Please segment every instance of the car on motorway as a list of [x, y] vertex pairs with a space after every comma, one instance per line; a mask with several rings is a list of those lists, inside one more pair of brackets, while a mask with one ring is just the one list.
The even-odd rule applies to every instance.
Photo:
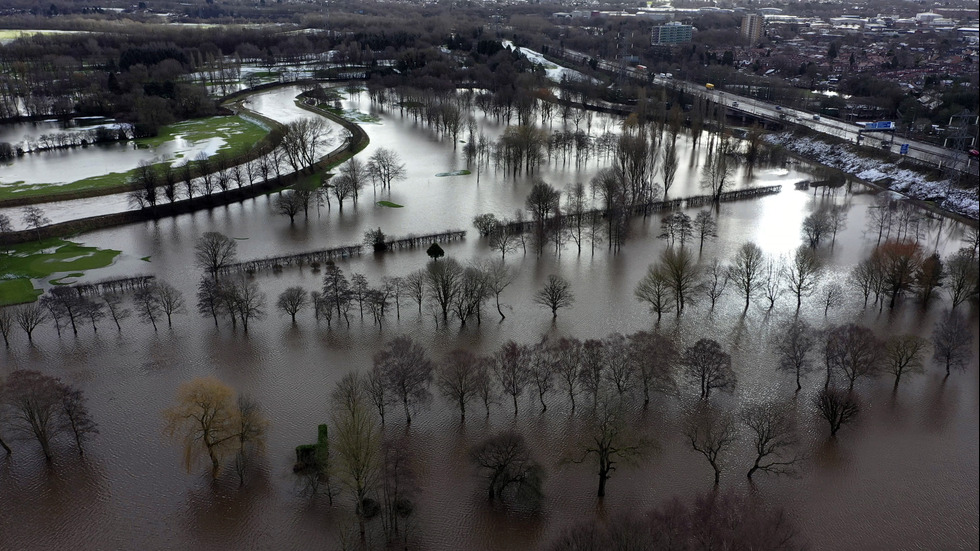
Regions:
[[739, 105], [737, 101], [733, 101], [732, 103], [732, 107], [738, 107]]
[[820, 116], [815, 114], [814, 114], [812, 118], [814, 121], [818, 121], [820, 120]]
[[781, 111], [782, 110], [781, 106], [777, 106], [779, 105], [775, 106], [775, 110], [777, 111]]
[[976, 157], [980, 157], [980, 150], [974, 149], [970, 149], [969, 152], [970, 156]]

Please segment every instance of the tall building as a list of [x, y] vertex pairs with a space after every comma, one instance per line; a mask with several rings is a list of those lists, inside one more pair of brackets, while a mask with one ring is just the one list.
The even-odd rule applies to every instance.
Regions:
[[651, 45], [674, 44], [687, 43], [691, 42], [694, 28], [690, 25], [684, 25], [677, 22], [672, 22], [661, 26], [653, 26], [651, 32]]
[[753, 43], [757, 42], [762, 37], [764, 24], [764, 20], [763, 16], [756, 14], [748, 14], [743, 16], [741, 24], [741, 34], [748, 42]]

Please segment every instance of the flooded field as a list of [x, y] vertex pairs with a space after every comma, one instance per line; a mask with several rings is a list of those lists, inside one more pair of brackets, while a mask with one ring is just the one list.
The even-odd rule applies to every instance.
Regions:
[[[192, 247], [203, 231], [218, 231], [237, 239], [240, 259], [359, 243], [372, 227], [397, 236], [459, 228], [470, 231], [465, 241], [443, 244], [447, 256], [465, 263], [497, 256], [471, 227], [474, 215], [489, 212], [506, 218], [522, 207], [535, 177], [563, 190], [576, 182], [588, 182], [607, 162], [563, 166], [547, 163], [533, 176], [510, 177], [494, 171], [438, 178], [435, 174], [467, 168], [460, 148], [396, 112], [377, 112], [363, 94], [343, 106], [377, 116], [381, 124], [364, 124], [372, 143], [358, 158], [366, 159], [380, 146], [398, 151], [408, 176], [383, 195], [367, 188], [356, 208], [320, 208], [294, 222], [273, 213], [271, 197], [154, 222], [92, 232], [77, 238], [86, 245], [123, 250], [113, 266], [87, 274], [89, 280], [147, 272], [181, 289], [192, 311], [157, 331], [131, 317], [119, 333], [109, 324], [58, 337], [53, 327], [39, 329], [31, 347], [21, 332], [0, 355], [0, 374], [34, 368], [70, 381], [85, 392], [100, 430], [81, 459], [62, 441], [49, 468], [33, 442], [17, 442], [13, 455], [0, 461], [0, 548], [79, 549], [209, 549], [336, 548], [353, 521], [347, 501], [335, 505], [301, 496], [301, 480], [291, 472], [295, 446], [315, 441], [317, 424], [327, 422], [330, 390], [347, 372], [370, 370], [373, 355], [387, 340], [405, 333], [425, 346], [437, 361], [455, 347], [488, 354], [510, 339], [530, 344], [544, 335], [595, 338], [653, 328], [655, 316], [633, 297], [633, 288], [666, 245], [660, 238], [660, 215], [635, 219], [623, 250], [613, 255], [604, 241], [577, 254], [572, 243], [557, 255], [513, 252], [505, 259], [518, 275], [501, 296], [506, 320], [490, 312], [481, 324], [436, 326], [431, 315], [405, 300], [399, 319], [392, 311], [382, 328], [353, 311], [351, 325], [316, 323], [310, 310], [302, 311], [295, 326], [274, 311], [274, 298], [289, 285], [318, 290], [322, 275], [305, 267], [254, 276], [268, 300], [268, 315], [245, 334], [193, 313], [198, 273]], [[530, 391], [521, 397], [518, 417], [504, 403], [485, 420], [479, 407], [463, 426], [452, 406], [439, 397], [406, 428], [400, 411], [394, 411], [385, 430], [389, 436], [407, 435], [419, 476], [413, 537], [422, 549], [538, 549], [577, 520], [649, 508], [677, 496], [687, 499], [712, 487], [712, 469], [681, 439], [680, 410], [697, 396], [683, 384], [680, 399], [657, 397], [647, 412], [634, 411], [630, 422], [658, 445], [649, 458], [614, 472], [602, 504], [595, 499], [596, 476], [588, 465], [566, 463], [581, 432], [581, 412], [573, 416], [559, 392], [552, 394], [542, 415]], [[823, 383], [820, 371], [810, 375], [795, 402], [806, 458], [798, 478], [757, 477], [754, 490], [770, 504], [784, 506], [813, 549], [968, 549], [977, 547], [979, 386], [976, 345], [967, 369], [948, 377], [932, 364], [893, 393], [890, 378], [858, 382], [862, 417], [832, 442], [809, 402]], [[846, 284], [846, 273], [875, 247], [876, 235], [867, 231], [872, 195], [858, 184], [827, 199], [792, 188], [795, 181], [813, 179], [806, 164], [738, 171], [737, 185], [784, 185], [781, 194], [719, 206], [719, 239], [706, 243], [700, 261], [729, 260], [743, 241], [755, 241], [767, 255], [787, 255], [801, 243], [801, 221], [824, 201], [847, 207], [847, 226], [819, 252], [829, 269], [824, 282], [839, 281], [848, 289], [848, 302], [825, 315], [818, 296], [805, 300], [801, 315], [818, 329], [853, 320], [871, 327], [881, 336], [910, 332], [927, 337], [949, 300], [936, 300], [924, 311], [910, 299], [893, 310], [863, 309], [857, 292]], [[172, 404], [179, 383], [208, 374], [257, 399], [271, 423], [264, 458], [242, 488], [231, 469], [213, 483], [203, 469], [188, 474], [181, 466], [181, 450], [164, 437], [161, 411]], [[734, 392], [711, 400], [730, 409], [768, 399], [794, 400], [793, 378], [776, 370], [772, 350], [796, 304], [785, 294], [770, 312], [760, 298], [743, 314], [741, 299], [730, 290], [712, 311], [703, 296], [680, 316], [665, 315], [659, 327], [687, 347], [703, 336], [716, 339], [731, 353], [739, 381]], [[493, 431], [512, 427], [523, 434], [548, 473], [540, 513], [520, 514], [491, 509], [468, 457], [468, 448]], [[346, 274], [363, 273], [372, 284], [422, 268], [429, 259], [421, 249], [357, 257], [339, 264]], [[705, 151], [683, 134], [678, 140], [681, 163], [671, 196], [697, 195]], [[569, 280], [577, 300], [556, 319], [530, 299], [552, 273]], [[920, 242], [946, 256], [959, 248], [966, 231], [961, 224], [931, 221]], [[285, 123], [293, 116], [295, 89], [284, 88], [252, 97], [250, 108]], [[748, 490], [749, 443], [743, 438], [726, 460], [720, 487]], [[615, 129], [617, 120], [595, 114], [594, 127]], [[496, 137], [504, 127], [484, 118], [480, 129]], [[375, 205], [382, 198], [405, 206], [396, 210]], [[977, 343], [977, 312], [970, 312], [970, 327]]]

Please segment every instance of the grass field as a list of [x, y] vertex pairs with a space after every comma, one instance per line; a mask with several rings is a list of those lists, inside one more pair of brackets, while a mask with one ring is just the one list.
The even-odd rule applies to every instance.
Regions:
[[[236, 116], [220, 116], [186, 121], [163, 127], [157, 137], [135, 139], [135, 144], [139, 147], [157, 147], [165, 143], [179, 138], [194, 143], [217, 137], [223, 138], [226, 142], [217, 151], [233, 156], [246, 152], [267, 134], [267, 130], [251, 122]], [[132, 170], [104, 174], [67, 183], [39, 183], [27, 184], [23, 182], [3, 183], [0, 187], [0, 200], [4, 199], [53, 195], [97, 188], [122, 186], [128, 182], [135, 170], [134, 166]]]
[[377, 202], [378, 205], [383, 207], [396, 208], [403, 208], [403, 205], [395, 203], [390, 201], [383, 200]]
[[14, 304], [34, 301], [40, 292], [34, 288], [31, 279], [42, 279], [56, 273], [67, 273], [49, 282], [55, 284], [68, 284], [88, 270], [100, 268], [110, 265], [121, 251], [94, 248], [59, 239], [50, 239], [39, 242], [17, 245], [10, 248], [9, 252], [0, 257], [0, 305]]

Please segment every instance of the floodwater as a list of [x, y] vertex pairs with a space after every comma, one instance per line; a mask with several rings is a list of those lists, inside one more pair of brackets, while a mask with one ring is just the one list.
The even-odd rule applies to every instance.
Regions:
[[[174, 328], [155, 331], [131, 317], [119, 334], [107, 324], [59, 338], [50, 326], [40, 330], [32, 347], [17, 333], [9, 350], [0, 351], [0, 374], [25, 367], [57, 375], [83, 389], [101, 429], [81, 460], [64, 441], [49, 469], [32, 442], [16, 442], [13, 456], [0, 462], [0, 549], [208, 548], [213, 549], [338, 548], [341, 533], [351, 527], [350, 507], [304, 497], [291, 470], [294, 446], [315, 440], [317, 423], [326, 422], [330, 389], [346, 372], [370, 369], [372, 355], [391, 337], [406, 333], [425, 345], [437, 361], [455, 346], [490, 353], [509, 339], [529, 343], [544, 334], [591, 338], [652, 328], [654, 318], [632, 295], [633, 287], [664, 248], [657, 216], [634, 222], [632, 236], [619, 254], [610, 254], [604, 242], [578, 255], [571, 243], [559, 256], [513, 253], [506, 260], [519, 274], [501, 296], [507, 318], [500, 323], [491, 306], [482, 325], [436, 327], [430, 314], [419, 315], [409, 302], [381, 328], [354, 313], [350, 327], [317, 325], [306, 310], [295, 327], [272, 310], [245, 335], [193, 314], [178, 316]], [[612, 475], [604, 504], [595, 500], [596, 478], [589, 466], [561, 462], [576, 453], [579, 422], [556, 392], [543, 415], [527, 390], [515, 420], [507, 405], [496, 406], [489, 419], [474, 407], [462, 427], [453, 408], [438, 396], [407, 429], [398, 410], [389, 415], [388, 436], [408, 436], [419, 480], [412, 536], [422, 549], [539, 549], [574, 521], [638, 510], [711, 489], [711, 467], [680, 440], [678, 411], [693, 398], [693, 390], [683, 386], [682, 400], [659, 398], [632, 423], [657, 443], [656, 451], [633, 467], [623, 466]], [[813, 549], [969, 549], [978, 547], [978, 364], [976, 353], [966, 368], [945, 380], [937, 366], [909, 379], [894, 395], [888, 378], [858, 383], [863, 416], [831, 443], [808, 402], [823, 382], [819, 372], [810, 376], [796, 401], [807, 459], [797, 479], [757, 476], [756, 491], [769, 503], [785, 507]], [[114, 266], [88, 274], [90, 279], [150, 272], [180, 288], [191, 303], [198, 275], [193, 265], [192, 243], [206, 230], [237, 237], [241, 259], [359, 242], [366, 229], [378, 227], [395, 236], [456, 228], [471, 230], [467, 240], [443, 245], [447, 255], [466, 262], [495, 256], [471, 228], [472, 216], [486, 211], [507, 217], [522, 205], [531, 184], [528, 177], [513, 179], [494, 172], [442, 178], [433, 175], [465, 167], [460, 149], [395, 113], [379, 113], [381, 125], [364, 125], [372, 140], [364, 159], [378, 147], [394, 148], [405, 162], [409, 177], [379, 197], [404, 205], [401, 210], [377, 207], [369, 187], [357, 207], [324, 209], [294, 223], [273, 214], [269, 197], [180, 217], [84, 234], [84, 244], [123, 250]], [[202, 468], [188, 474], [181, 467], [181, 451], [163, 436], [161, 411], [171, 404], [179, 383], [209, 374], [256, 398], [270, 421], [266, 454], [242, 488], [230, 471], [213, 484]], [[786, 183], [782, 194], [720, 206], [719, 239], [705, 245], [702, 259], [729, 258], [742, 241], [753, 240], [769, 255], [787, 254], [800, 243], [801, 220], [823, 200], [849, 205], [847, 227], [821, 253], [830, 267], [827, 281], [838, 280], [876, 244], [866, 229], [866, 211], [874, 198], [859, 187], [826, 200], [792, 188], [791, 183], [808, 177], [805, 164], [739, 173], [739, 183]], [[769, 313], [759, 300], [743, 315], [739, 298], [728, 293], [711, 313], [704, 299], [678, 317], [666, 315], [660, 327], [688, 346], [701, 337], [713, 337], [732, 353], [740, 382], [732, 395], [712, 396], [712, 401], [731, 409], [766, 399], [793, 400], [793, 380], [776, 372], [770, 350], [793, 306], [787, 295]], [[493, 431], [513, 427], [523, 433], [548, 473], [540, 514], [524, 514], [490, 509], [467, 457], [468, 448]], [[864, 309], [853, 291], [848, 304], [825, 315], [815, 296], [804, 303], [803, 315], [818, 327], [855, 320], [872, 326], [881, 335], [911, 332], [927, 336], [946, 303], [940, 299], [923, 311], [909, 301], [892, 312]], [[372, 283], [423, 267], [427, 258], [422, 250], [364, 256], [340, 263], [346, 273], [365, 273]], [[556, 319], [529, 299], [553, 272], [570, 280], [577, 301]], [[318, 289], [321, 278], [307, 268], [287, 268], [281, 274], [261, 273], [255, 279], [271, 300], [290, 284]], [[921, 240], [929, 251], [955, 252], [965, 231], [960, 224], [936, 221]], [[721, 487], [745, 490], [750, 453], [744, 440], [726, 458]], [[676, 191], [678, 197], [698, 193], [696, 174], [702, 155], [685, 139]], [[598, 167], [593, 163], [581, 170], [551, 166], [536, 174], [559, 188], [591, 178]], [[372, 110], [359, 98], [344, 107]], [[976, 311], [970, 324], [977, 343]], [[278, 105], [293, 103], [285, 92]]]

